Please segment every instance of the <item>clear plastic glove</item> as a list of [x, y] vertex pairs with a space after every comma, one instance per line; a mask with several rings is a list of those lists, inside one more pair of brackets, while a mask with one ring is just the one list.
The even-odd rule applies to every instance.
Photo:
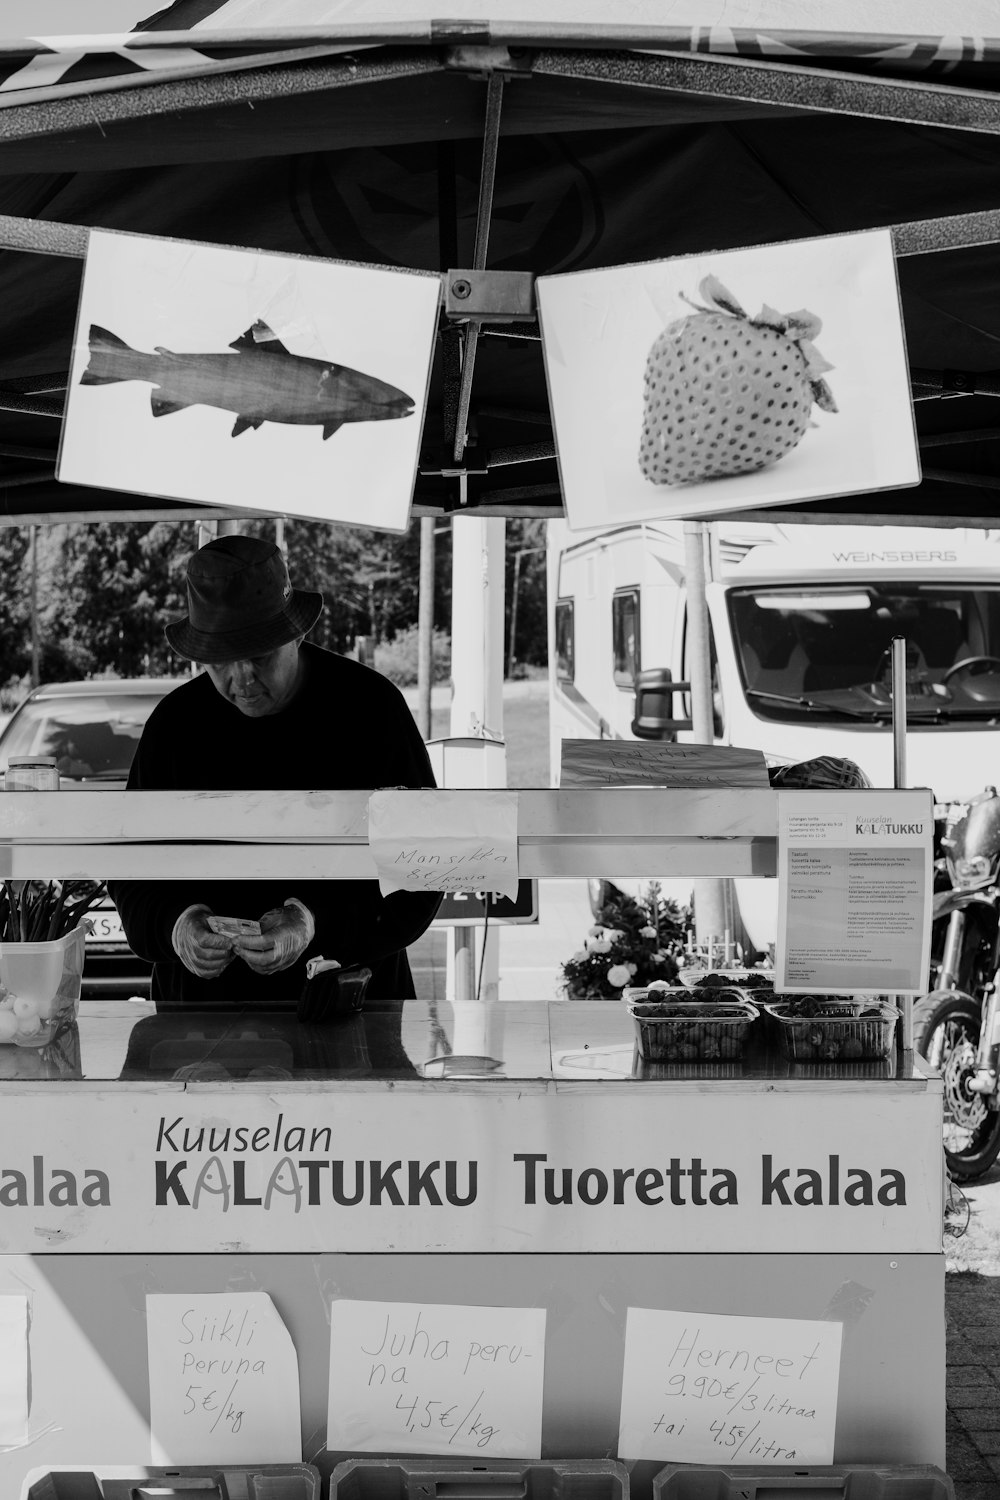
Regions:
[[312, 913], [298, 898], [289, 898], [281, 908], [266, 912], [260, 919], [261, 936], [239, 935], [233, 939], [235, 953], [255, 972], [266, 975], [282, 971], [292, 966], [312, 941], [315, 934], [315, 923]]
[[204, 905], [192, 905], [180, 914], [174, 926], [171, 939], [173, 949], [186, 968], [199, 978], [210, 979], [217, 977], [228, 967], [234, 957], [230, 938], [213, 932], [206, 919], [212, 909]]

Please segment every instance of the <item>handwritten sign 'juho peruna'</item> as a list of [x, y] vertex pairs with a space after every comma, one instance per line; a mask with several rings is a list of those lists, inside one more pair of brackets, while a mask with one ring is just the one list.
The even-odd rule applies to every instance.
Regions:
[[525, 1458], [540, 1457], [545, 1326], [545, 1309], [400, 1303], [341, 1299], [332, 1303], [327, 1447], [369, 1452], [411, 1452]]

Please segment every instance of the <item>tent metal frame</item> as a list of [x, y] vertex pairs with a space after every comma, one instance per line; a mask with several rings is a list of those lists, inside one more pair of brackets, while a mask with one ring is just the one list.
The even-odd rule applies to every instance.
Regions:
[[[799, 114], [833, 114], [986, 133], [1000, 133], [1000, 94], [942, 84], [723, 55], [664, 51], [661, 29], [566, 28], [565, 38], [529, 24], [506, 27], [437, 23], [427, 28], [391, 27], [361, 34], [342, 28], [296, 28], [237, 38], [231, 33], [133, 33], [128, 40], [138, 49], [170, 46], [339, 48], [340, 55], [319, 60], [286, 50], [262, 67], [259, 58], [234, 59], [185, 79], [153, 72], [83, 87], [71, 96], [0, 106], [0, 161], [4, 145], [142, 120], [177, 111], [196, 111], [410, 79], [456, 69], [485, 83], [480, 184], [472, 267], [439, 272], [445, 281], [442, 339], [444, 444], [439, 462], [422, 455], [421, 472], [458, 477], [458, 497], [448, 511], [466, 508], [468, 475], [554, 458], [554, 439], [480, 452], [468, 439], [477, 351], [482, 336], [540, 338], [534, 318], [531, 274], [507, 279], [486, 269], [505, 86], [519, 75], [616, 85], [654, 100], [689, 95]], [[1000, 245], [999, 209], [868, 228], [889, 228], [899, 258]], [[85, 259], [90, 232], [87, 226], [0, 215], [0, 249]], [[969, 395], [1000, 396], [1000, 372], [910, 369], [914, 401]], [[495, 489], [474, 509], [485, 514], [562, 514], [558, 484], [547, 483]], [[43, 380], [0, 388], [0, 409], [62, 420], [64, 404], [59, 391], [67, 376], [55, 374]], [[0, 486], [29, 487], [53, 478], [46, 449], [6, 448], [0, 457], [21, 458], [33, 467], [4, 477]], [[999, 489], [1000, 480], [948, 470], [924, 470], [925, 477], [946, 484]], [[997, 431], [992, 428], [927, 439], [927, 447], [995, 440]], [[518, 414], [519, 420], [547, 422], [541, 412]]]

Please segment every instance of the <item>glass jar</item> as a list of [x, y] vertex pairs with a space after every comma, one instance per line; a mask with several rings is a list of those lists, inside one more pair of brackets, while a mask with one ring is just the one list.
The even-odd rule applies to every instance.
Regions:
[[52, 757], [36, 756], [22, 756], [9, 758], [4, 780], [4, 789], [10, 791], [60, 790], [60, 779], [56, 759]]

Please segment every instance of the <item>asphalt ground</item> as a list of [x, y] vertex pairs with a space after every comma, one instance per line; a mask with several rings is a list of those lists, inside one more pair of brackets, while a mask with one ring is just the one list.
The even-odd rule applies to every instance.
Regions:
[[945, 1234], [946, 1265], [945, 1300], [947, 1354], [946, 1391], [946, 1469], [954, 1485], [957, 1500], [996, 1500], [1000, 1493], [1000, 1165], [996, 1165], [978, 1182], [966, 1184], [956, 1194], [958, 1213], [952, 1226], [964, 1230], [958, 1237]]
[[[956, 1500], [996, 1500], [1000, 1493], [1000, 1276], [951, 1271], [946, 1277], [945, 1305], [947, 1338], [946, 1412], [946, 1471], [954, 1484]], [[1000, 1183], [993, 1190], [1000, 1196]]]

